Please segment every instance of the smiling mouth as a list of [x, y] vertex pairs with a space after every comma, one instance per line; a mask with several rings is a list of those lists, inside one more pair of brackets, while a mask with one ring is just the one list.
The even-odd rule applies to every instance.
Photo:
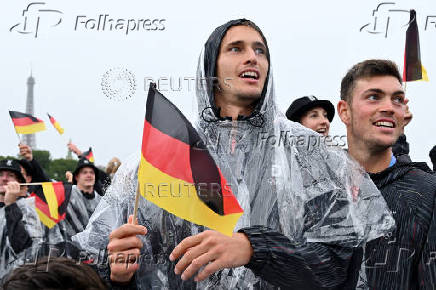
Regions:
[[381, 122], [376, 122], [372, 124], [377, 127], [390, 128], [395, 128], [395, 124], [393, 122], [385, 121], [379, 121]]
[[246, 71], [242, 73], [238, 76], [241, 78], [243, 78], [257, 80], [259, 79], [259, 74], [257, 72], [253, 71]]
[[315, 131], [322, 134], [326, 132], [328, 130], [325, 128], [321, 128], [317, 130]]

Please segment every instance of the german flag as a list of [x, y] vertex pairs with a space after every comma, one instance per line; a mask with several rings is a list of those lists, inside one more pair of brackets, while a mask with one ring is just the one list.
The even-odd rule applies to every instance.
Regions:
[[68, 183], [58, 182], [43, 182], [40, 186], [36, 186], [34, 190], [30, 196], [34, 196], [35, 200], [36, 210], [41, 221], [45, 225], [49, 228], [53, 227], [59, 222], [65, 218], [66, 214], [66, 210], [70, 199], [72, 186]]
[[10, 115], [16, 131], [19, 134], [32, 134], [46, 129], [44, 122], [42, 120], [31, 115], [15, 111], [9, 111]]
[[403, 81], [414, 81], [419, 80], [428, 81], [427, 73], [421, 62], [419, 35], [416, 16], [416, 11], [412, 9], [410, 12], [410, 17], [409, 26], [406, 32], [406, 38], [404, 60]]
[[62, 135], [64, 132], [64, 130], [56, 120], [51, 115], [47, 113], [48, 117], [49, 117], [50, 121], [55, 129]]
[[191, 124], [177, 108], [172, 103], [156, 90], [155, 84], [151, 84], [148, 95], [146, 106], [146, 113], [143, 134], [141, 160], [138, 173], [138, 178], [141, 194], [148, 200], [167, 211], [179, 217], [194, 223], [205, 226], [231, 236], [235, 226], [243, 211], [222, 174], [196, 131]]
[[89, 147], [89, 150], [84, 152], [82, 155], [82, 157], [84, 157], [89, 161], [93, 163], [95, 163], [95, 160], [93, 154], [92, 149], [93, 148]]

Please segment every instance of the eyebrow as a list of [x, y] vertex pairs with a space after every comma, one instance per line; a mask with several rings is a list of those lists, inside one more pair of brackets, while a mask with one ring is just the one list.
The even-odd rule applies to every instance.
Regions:
[[[365, 94], [369, 92], [384, 94], [386, 93], [382, 90], [377, 88], [371, 88], [369, 89], [364, 92]], [[394, 95], [405, 94], [404, 90], [399, 90], [395, 91], [392, 95]]]
[[[227, 46], [240, 45], [244, 43], [244, 41], [240, 40], [236, 40], [238, 41], [234, 41], [227, 44], [225, 45]], [[266, 47], [264, 43], [259, 41], [255, 41], [254, 44], [254, 46], [259, 46], [266, 50]]]

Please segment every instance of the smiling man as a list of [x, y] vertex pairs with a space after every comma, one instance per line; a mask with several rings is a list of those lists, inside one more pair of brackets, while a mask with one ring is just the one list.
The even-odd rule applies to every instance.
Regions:
[[[360, 166], [349, 159], [343, 150], [328, 150], [322, 146], [295, 145], [267, 146], [258, 145], [258, 135], [263, 133], [276, 138], [283, 132], [309, 139], [320, 135], [287, 119], [276, 107], [268, 45], [263, 33], [253, 22], [244, 19], [230, 21], [216, 28], [205, 44], [199, 62], [196, 79], [219, 80], [215, 83], [206, 82], [197, 88], [198, 112], [199, 119], [197, 130], [205, 144], [209, 144], [209, 152], [223, 174], [244, 211], [232, 236], [227, 236], [181, 219], [140, 197], [136, 224], [132, 224], [132, 217], [126, 222], [133, 209], [137, 184], [138, 154], [122, 164], [85, 230], [74, 237], [84, 248], [97, 253], [107, 247], [111, 259], [110, 268], [100, 268], [103, 276], [115, 286], [145, 289], [275, 289], [279, 287], [298, 289], [350, 289], [356, 284], [361, 261], [359, 249], [365, 242], [388, 232], [393, 224], [384, 200], [367, 175], [362, 173]], [[352, 189], [355, 185], [361, 188], [360, 194], [355, 200], [352, 196]], [[382, 209], [368, 216], [368, 208]]]
[[385, 60], [367, 60], [356, 65], [348, 71], [341, 84], [341, 100], [338, 104], [337, 109], [342, 122], [346, 125], [349, 153], [366, 169], [386, 200], [393, 213], [397, 227], [390, 238], [379, 238], [367, 244], [361, 281], [366, 289], [436, 289], [436, 263], [434, 256], [436, 249], [436, 221], [435, 208], [436, 178], [425, 172], [422, 164], [396, 160], [392, 152], [392, 146], [403, 131], [406, 108], [405, 94], [402, 85], [402, 80], [395, 63]]
[[68, 238], [85, 229], [92, 214], [100, 201], [101, 197], [96, 191], [94, 187], [95, 183], [98, 178], [98, 170], [93, 163], [83, 157], [79, 161], [77, 166], [73, 174], [73, 185], [71, 193], [71, 197], [67, 209], [66, 222], [65, 224]]

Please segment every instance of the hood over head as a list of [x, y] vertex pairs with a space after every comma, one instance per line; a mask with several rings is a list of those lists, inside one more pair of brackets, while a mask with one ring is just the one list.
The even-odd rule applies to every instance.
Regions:
[[[203, 49], [198, 63], [197, 80], [198, 120], [195, 125], [198, 133], [244, 211], [234, 230], [256, 226], [264, 226], [284, 237], [296, 247], [315, 242], [348, 247], [362, 246], [365, 242], [387, 234], [393, 229], [394, 221], [383, 198], [364, 170], [355, 162], [348, 158], [346, 152], [341, 149], [331, 150], [322, 142], [321, 135], [287, 119], [275, 106], [271, 63], [262, 93], [253, 114], [233, 120], [221, 118], [214, 99], [213, 88], [208, 82], [198, 82], [216, 76], [216, 64], [222, 39], [230, 27], [252, 23], [244, 19], [230, 21], [214, 30]], [[106, 248], [110, 232], [123, 224], [134, 209], [140, 153], [122, 163], [112, 183], [93, 214], [86, 229], [73, 238], [89, 251], [95, 253]], [[166, 257], [181, 240], [205, 230], [205, 228], [183, 220], [156, 206], [144, 198], [139, 198], [138, 223], [147, 226], [148, 234], [142, 237], [145, 252], [155, 259], [162, 256]], [[224, 269], [205, 280], [192, 286], [174, 275], [174, 264], [141, 263], [135, 279], [139, 288], [196, 288], [203, 289], [256, 288], [261, 279], [245, 267]], [[166, 154], [165, 149], [155, 154]]]
[[229, 119], [220, 117], [220, 108], [217, 108], [215, 104], [214, 90], [217, 80], [217, 61], [219, 54], [222, 41], [229, 29], [235, 26], [247, 26], [252, 28], [259, 33], [267, 49], [266, 54], [268, 62], [268, 70], [261, 96], [256, 105], [251, 115], [246, 117], [240, 116], [237, 120], [245, 120], [256, 126], [262, 126], [265, 121], [265, 114], [267, 110], [267, 106], [274, 106], [270, 56], [267, 41], [259, 27], [252, 21], [245, 19], [235, 19], [228, 22], [216, 28], [209, 37], [205, 44], [199, 59], [199, 63], [197, 73], [197, 80], [201, 80], [197, 86], [197, 95], [199, 110], [199, 117], [208, 122], [215, 122], [219, 120]]

